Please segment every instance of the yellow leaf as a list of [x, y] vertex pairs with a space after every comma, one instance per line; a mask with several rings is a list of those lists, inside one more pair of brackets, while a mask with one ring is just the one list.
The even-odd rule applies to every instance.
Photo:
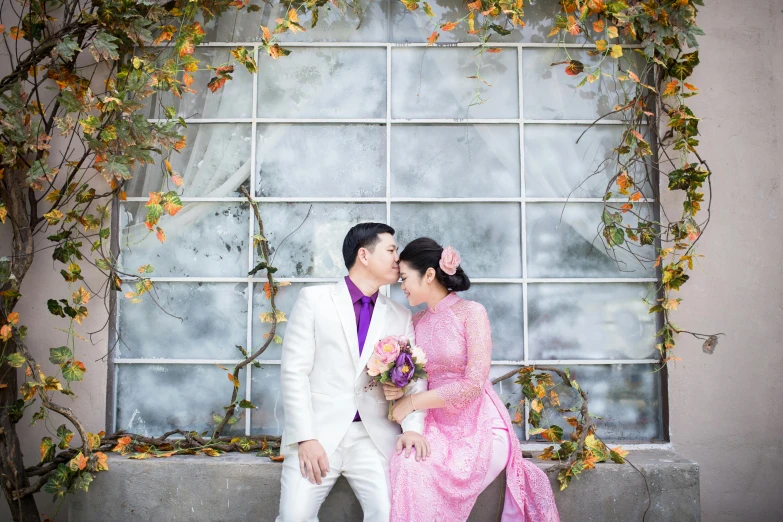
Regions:
[[618, 36], [618, 28], [615, 26], [610, 26], [607, 30], [607, 37], [611, 39], [617, 38]]
[[295, 9], [291, 8], [288, 13], [289, 20], [293, 22], [298, 22], [298, 17], [297, 13]]
[[554, 447], [552, 446], [548, 446], [550, 447], [545, 448], [541, 455], [537, 457], [542, 460], [546, 460], [553, 459], [554, 456], [553, 451]]
[[8, 213], [8, 210], [4, 203], [0, 202], [0, 222], [4, 224]]
[[56, 209], [54, 209], [49, 212], [42, 215], [47, 221], [50, 225], [54, 225], [58, 223], [64, 216], [62, 212]]
[[622, 56], [623, 56], [623, 51], [620, 45], [614, 44], [611, 48], [610, 55], [611, 57], [616, 59]]
[[555, 26], [555, 27], [552, 28], [547, 36], [547, 37], [551, 37], [558, 34], [560, 30], [559, 28]]
[[607, 45], [608, 45], [606, 40], [600, 39], [602, 40], [598, 40], [594, 43], [596, 44], [596, 49], [599, 51], [604, 51], [607, 49]]
[[198, 452], [212, 457], [216, 457], [220, 456], [220, 452], [212, 448], [203, 448], [198, 451]]
[[78, 291], [73, 293], [72, 296], [73, 302], [76, 304], [87, 304], [90, 299], [90, 293], [80, 286]]
[[542, 403], [542, 402], [537, 399], [533, 399], [531, 402], [531, 409], [532, 409], [538, 413], [540, 413], [543, 411], [544, 407]]

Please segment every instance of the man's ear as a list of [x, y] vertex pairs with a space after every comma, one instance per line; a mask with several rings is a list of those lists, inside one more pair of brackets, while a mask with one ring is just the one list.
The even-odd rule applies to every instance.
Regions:
[[364, 266], [368, 266], [369, 262], [368, 256], [369, 254], [368, 250], [363, 247], [358, 250], [357, 255], [357, 261], [362, 263]]

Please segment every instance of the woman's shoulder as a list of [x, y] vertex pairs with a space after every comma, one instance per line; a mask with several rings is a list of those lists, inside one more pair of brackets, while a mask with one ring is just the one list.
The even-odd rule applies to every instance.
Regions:
[[421, 310], [421, 311], [414, 313], [412, 317], [412, 321], [414, 326], [415, 327], [425, 314], [427, 310]]
[[486, 308], [480, 302], [466, 299], [460, 297], [460, 300], [453, 305], [452, 309], [456, 312], [460, 312], [473, 314], [474, 313], [481, 313], [486, 314]]

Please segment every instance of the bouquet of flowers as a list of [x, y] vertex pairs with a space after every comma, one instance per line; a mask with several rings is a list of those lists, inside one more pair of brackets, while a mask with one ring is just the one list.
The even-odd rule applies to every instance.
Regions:
[[[367, 374], [374, 378], [371, 385], [378, 383], [383, 384], [391, 383], [404, 390], [409, 383], [427, 376], [424, 367], [427, 361], [424, 352], [417, 346], [413, 345], [407, 337], [401, 336], [388, 336], [378, 341], [374, 346], [374, 351], [367, 365]], [[395, 401], [389, 401], [388, 419], [392, 421], [392, 408]]]

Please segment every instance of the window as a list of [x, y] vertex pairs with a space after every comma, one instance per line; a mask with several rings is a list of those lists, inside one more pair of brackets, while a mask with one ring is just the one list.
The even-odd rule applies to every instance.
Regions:
[[[259, 346], [268, 327], [257, 318], [267, 307], [262, 278], [245, 277], [258, 258], [252, 248], [253, 216], [237, 189], [252, 186], [279, 271], [275, 277], [292, 282], [278, 294], [279, 308], [288, 314], [302, 285], [329, 283], [344, 275], [341, 242], [350, 225], [367, 220], [387, 222], [397, 229], [400, 245], [424, 234], [457, 248], [475, 285], [464, 296], [482, 302], [489, 311], [493, 333], [493, 376], [523, 362], [567, 366], [591, 396], [591, 412], [604, 417], [601, 428], [604, 440], [664, 439], [661, 373], [656, 373], [655, 322], [641, 298], [653, 295], [657, 275], [624, 252], [606, 253], [597, 234], [603, 191], [612, 169], [582, 180], [609, 158], [622, 130], [617, 119], [605, 118], [575, 143], [592, 121], [615, 105], [617, 93], [601, 79], [576, 90], [574, 81], [550, 65], [557, 46], [544, 42], [558, 3], [540, 0], [526, 9], [527, 26], [498, 41], [503, 52], [483, 55], [480, 74], [491, 86], [465, 78], [477, 74], [473, 45], [459, 30], [442, 34], [439, 42], [470, 42], [451, 46], [425, 47], [432, 28], [422, 12], [408, 12], [398, 0], [376, 0], [368, 5], [359, 31], [355, 15], [325, 11], [316, 28], [284, 39], [293, 54], [275, 62], [257, 47], [261, 25], [274, 25], [279, 5], [205, 24], [209, 42], [196, 51], [205, 62], [216, 65], [230, 60], [229, 49], [240, 42], [253, 46], [260, 73], [251, 77], [238, 65], [233, 79], [217, 94], [206, 93], [207, 76], [197, 77], [198, 96], [154, 99], [149, 118], [160, 117], [159, 104], [173, 105], [188, 122], [188, 147], [172, 161], [185, 180], [182, 212], [164, 223], [169, 239], [164, 246], [143, 227], [147, 191], [160, 189], [155, 165], [135, 178], [121, 209], [121, 263], [129, 269], [151, 262], [159, 306], [146, 296], [142, 304], [120, 303], [117, 321], [122, 343], [113, 355], [115, 427], [155, 435], [175, 427], [202, 431], [212, 428], [212, 414], [221, 414], [231, 391], [224, 372], [215, 363], [230, 365], [242, 359], [236, 346]], [[256, 404], [226, 434], [279, 434], [284, 424], [279, 389], [280, 346], [272, 344], [261, 357], [262, 369], [248, 366], [239, 394]], [[453, 13], [458, 1], [438, 0], [433, 7], [437, 16]], [[516, 391], [509, 380], [496, 387], [509, 401]], [[398, 285], [383, 291], [404, 304]], [[568, 50], [586, 62], [592, 59], [574, 46]], [[645, 247], [637, 253], [654, 258], [653, 248]], [[646, 210], [652, 218], [658, 211], [652, 203]]]

